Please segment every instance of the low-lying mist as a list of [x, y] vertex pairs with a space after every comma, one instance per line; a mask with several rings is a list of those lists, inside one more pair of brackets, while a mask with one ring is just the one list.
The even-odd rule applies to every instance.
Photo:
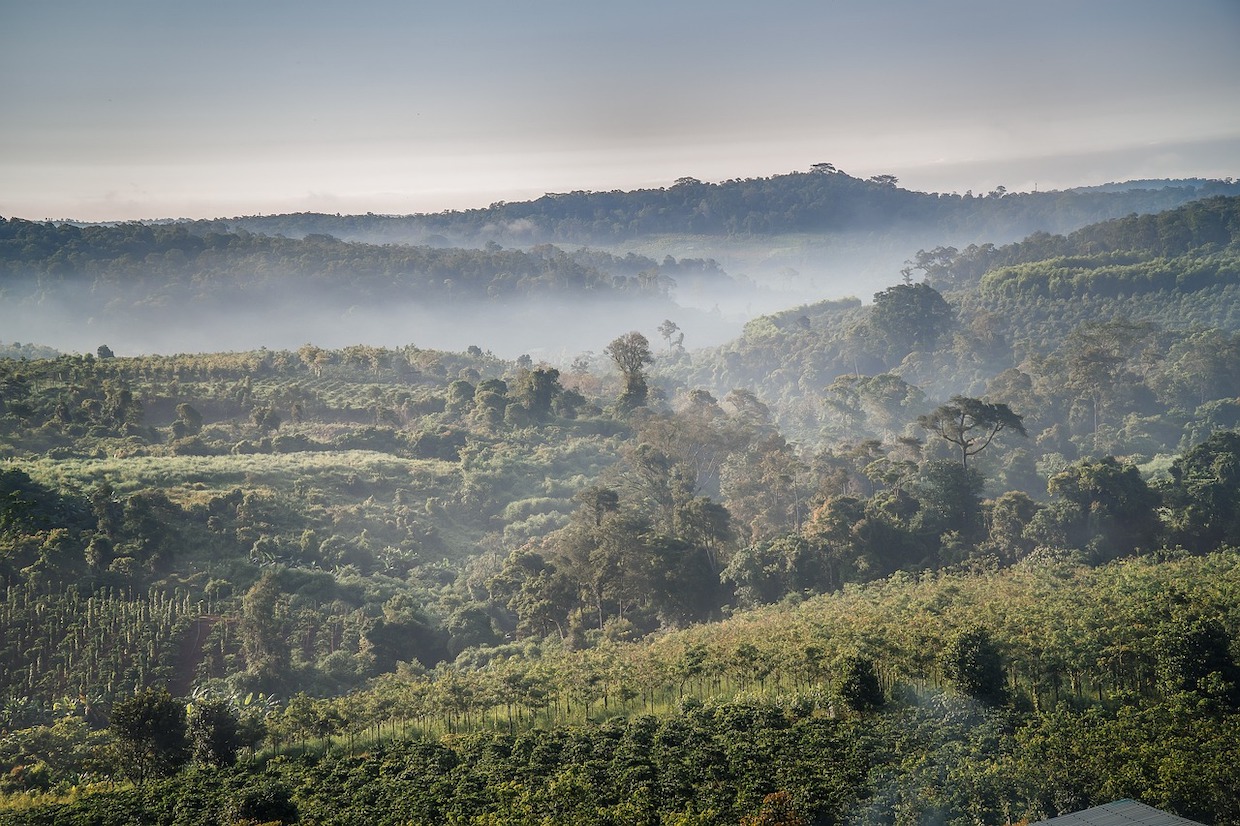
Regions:
[[646, 335], [656, 350], [665, 344], [657, 330], [666, 319], [674, 322], [684, 336], [684, 347], [716, 346], [738, 335], [744, 319], [714, 310], [681, 307], [669, 301], [563, 299], [531, 297], [496, 303], [482, 301], [439, 305], [413, 303], [348, 307], [304, 300], [283, 305], [243, 305], [230, 309], [203, 307], [134, 308], [131, 312], [91, 311], [75, 301], [44, 301], [36, 306], [0, 306], [0, 340], [45, 344], [65, 352], [93, 353], [105, 343], [118, 355], [294, 349], [308, 342], [327, 349], [359, 344], [389, 347], [412, 345], [428, 349], [463, 351], [472, 345], [508, 360], [527, 353], [535, 360], [563, 366], [585, 353], [600, 353], [611, 340], [633, 329]]
[[630, 192], [549, 194], [534, 201], [432, 215], [338, 215], [303, 213], [199, 221], [57, 226], [0, 219], [8, 245], [0, 262], [0, 340], [21, 340], [65, 350], [92, 351], [103, 342], [122, 354], [361, 344], [459, 350], [473, 345], [507, 358], [525, 354], [554, 363], [566, 362], [630, 330], [642, 331], [657, 347], [662, 322], [675, 321], [687, 349], [717, 345], [735, 336], [750, 318], [824, 300], [869, 297], [901, 280], [901, 270], [924, 249], [1009, 243], [1034, 232], [1063, 232], [1117, 216], [1168, 209], [1210, 195], [1234, 194], [1240, 186], [1231, 180], [1146, 181], [1096, 190], [948, 195], [901, 190], [891, 176], [857, 179], [824, 163], [809, 172], [708, 184], [687, 177], [668, 188]]

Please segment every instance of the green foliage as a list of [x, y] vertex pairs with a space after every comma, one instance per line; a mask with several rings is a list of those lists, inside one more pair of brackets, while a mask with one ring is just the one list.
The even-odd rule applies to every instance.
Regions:
[[873, 661], [854, 654], [846, 657], [839, 667], [836, 679], [836, 693], [840, 701], [849, 709], [859, 712], [870, 712], [881, 708], [886, 701], [876, 673]]
[[655, 362], [647, 340], [640, 332], [633, 331], [613, 340], [604, 350], [604, 355], [611, 359], [621, 374], [624, 382], [624, 389], [620, 399], [620, 407], [626, 411], [646, 404], [648, 389], [644, 367]]
[[[605, 243], [654, 235], [683, 234], [751, 237], [784, 233], [862, 231], [871, 239], [923, 228], [938, 238], [962, 230], [970, 237], [980, 234], [1014, 237], [1037, 228], [1061, 233], [1088, 223], [1139, 213], [1157, 212], [1214, 195], [1237, 195], [1236, 185], [1217, 180], [1149, 181], [1124, 189], [1083, 188], [1039, 193], [996, 193], [983, 197], [921, 193], [898, 188], [892, 175], [859, 179], [835, 168], [825, 173], [819, 164], [807, 172], [709, 183], [686, 177], [670, 187], [626, 192], [574, 192], [550, 194], [530, 202], [495, 204], [488, 208], [419, 216], [339, 215], [306, 213], [188, 222], [180, 226], [208, 239], [226, 233], [255, 233], [293, 238], [327, 234], [346, 240], [388, 244], [451, 242], [478, 248], [488, 241], [525, 245], [553, 239], [584, 243]], [[634, 275], [658, 266], [680, 281], [711, 263], [690, 259], [673, 267], [631, 253], [621, 260]], [[323, 245], [335, 239], [307, 238]]]
[[940, 293], [926, 283], [895, 285], [875, 295], [874, 302], [866, 322], [868, 332], [885, 345], [884, 355], [890, 365], [896, 364], [912, 351], [932, 352], [955, 324], [955, 312]]
[[239, 722], [226, 699], [202, 699], [193, 703], [188, 710], [187, 734], [193, 760], [206, 765], [220, 767], [231, 765], [243, 744], [239, 729]]
[[[1213, 652], [1203, 659], [1179, 659], [1191, 668], [1235, 668], [1216, 627], [1197, 646], [1195, 611], [1224, 605], [1218, 628], [1233, 633], [1240, 569], [1235, 552], [1200, 558], [1130, 560], [1092, 569], [1044, 560], [999, 573], [901, 577], [806, 602], [797, 609], [767, 609], [643, 642], [572, 652], [551, 648], [519, 656], [514, 649], [476, 670], [458, 667], [379, 681], [370, 692], [323, 701], [295, 695], [285, 704], [282, 734], [295, 749], [286, 756], [220, 770], [191, 769], [166, 782], [152, 778], [139, 790], [98, 790], [74, 802], [0, 814], [0, 823], [86, 822], [103, 816], [152, 822], [211, 823], [233, 815], [347, 823], [361, 809], [372, 823], [483, 817], [502, 822], [555, 813], [578, 821], [609, 818], [730, 822], [793, 809], [808, 820], [883, 822], [893, 808], [951, 822], [1044, 816], [1129, 795], [1203, 821], [1226, 822], [1235, 805], [1238, 718], [1224, 704], [1198, 702], [1155, 676], [1154, 664], [1176, 650]], [[1007, 683], [994, 654], [1002, 645], [1019, 700], [999, 709], [937, 693], [927, 671], [939, 650], [959, 653], [961, 671], [982, 686]], [[864, 714], [829, 717], [817, 698], [828, 677], [839, 698], [855, 684], [872, 698], [875, 684], [893, 684], [892, 701]], [[415, 714], [417, 738], [400, 738], [392, 715]], [[1198, 679], [1200, 698], [1217, 700], [1218, 679]], [[456, 734], [441, 740], [428, 722], [446, 719]], [[355, 744], [355, 734], [377, 729], [387, 736]], [[651, 694], [664, 698], [658, 716], [648, 715]], [[300, 740], [329, 737], [319, 748], [298, 748]], [[1057, 672], [1066, 687], [1056, 698], [1049, 677]], [[1095, 687], [1107, 694], [1106, 702], [1090, 702]], [[598, 720], [582, 724], [582, 705]], [[995, 623], [977, 634], [982, 617]]]
[[112, 705], [109, 726], [115, 736], [118, 761], [124, 774], [137, 783], [174, 774], [190, 759], [191, 749], [187, 736], [186, 707], [184, 703], [171, 697], [166, 689], [146, 689], [125, 700], [118, 701]]
[[990, 634], [983, 628], [968, 628], [960, 631], [949, 640], [942, 656], [943, 674], [952, 686], [965, 695], [986, 703], [1000, 703], [1005, 697], [1005, 674], [1001, 655]]
[[299, 819], [298, 807], [293, 797], [292, 789], [285, 783], [275, 780], [266, 780], [245, 787], [231, 802], [227, 808], [229, 820], [233, 822], [278, 823], [296, 823]]
[[1171, 538], [1175, 543], [1199, 552], [1204, 548], [1224, 546], [1240, 546], [1240, 501], [1236, 494], [1240, 487], [1240, 432], [1226, 431], [1215, 433], [1173, 463], [1169, 480], [1159, 488], [1174, 515], [1170, 521]]
[[1065, 469], [1051, 478], [1047, 487], [1054, 498], [1051, 505], [1039, 512], [1030, 525], [1029, 532], [1042, 544], [1064, 548], [1086, 549], [1097, 562], [1157, 547], [1160, 525], [1156, 511], [1159, 495], [1147, 485], [1135, 467], [1122, 465], [1113, 456], [1097, 461], [1084, 460]]
[[436, 742], [408, 740], [374, 744], [360, 753], [341, 750], [270, 762], [263, 768], [191, 773], [139, 789], [100, 790], [71, 803], [0, 813], [0, 823], [38, 824], [141, 821], [155, 823], [280, 822], [351, 823], [362, 813], [372, 823], [479, 821], [491, 823], [529, 823], [551, 818], [577, 823], [633, 822], [724, 823], [890, 822], [892, 812], [950, 823], [1044, 818], [1129, 795], [1203, 822], [1230, 823], [1236, 801], [1237, 718], [1170, 703], [1028, 714], [980, 709], [950, 697], [929, 697], [925, 707], [899, 706], [869, 715], [795, 717], [770, 704], [709, 702], [662, 718], [643, 716], [593, 725], [509, 733], [487, 732]]
[[[1149, 456], [1183, 450], [1229, 420], [1205, 425], [1219, 404], [1240, 394], [1235, 338], [1240, 330], [1236, 279], [1224, 260], [1234, 256], [1233, 221], [1207, 217], [1235, 213], [1235, 198], [1198, 204], [1161, 216], [1145, 216], [1082, 229], [1070, 243], [1107, 249], [1048, 264], [1043, 259], [1064, 253], [1057, 240], [1043, 233], [1006, 248], [975, 248], [959, 254], [960, 266], [976, 275], [1004, 264], [1068, 269], [1078, 281], [1075, 291], [1041, 290], [1053, 278], [1030, 274], [1028, 290], [976, 289], [976, 278], [942, 275], [955, 264], [946, 248], [925, 257], [927, 271], [962, 288], [945, 296], [956, 323], [939, 329], [934, 351], [914, 339], [926, 314], [917, 310], [916, 295], [931, 297], [932, 285], [904, 283], [881, 293], [871, 309], [829, 301], [751, 321], [741, 339], [693, 361], [660, 366], [686, 384], [722, 394], [737, 386], [748, 387], [769, 409], [784, 435], [803, 444], [829, 446], [843, 439], [892, 438], [921, 412], [887, 385], [871, 387], [883, 375], [895, 377], [930, 400], [962, 395], [1011, 406], [1030, 428], [1034, 453]], [[1118, 281], [1108, 286], [1085, 278], [1091, 255], [1142, 262], [1165, 242], [1177, 258], [1160, 262], [1170, 280], [1163, 282]], [[1192, 438], [1181, 444], [1186, 416], [1202, 405], [1202, 422], [1191, 427]], [[1201, 226], [1201, 231], [1160, 230], [1160, 221], [1171, 227]], [[1213, 266], [1220, 277], [1199, 278], [1196, 274]], [[1002, 272], [994, 270], [984, 283], [1000, 283]], [[817, 404], [825, 386], [828, 405]]]
[[[633, 263], [598, 252], [571, 254], [549, 244], [526, 249], [442, 249], [430, 246], [348, 243], [320, 233], [297, 238], [213, 229], [208, 222], [153, 226], [138, 224], [81, 226], [0, 219], [0, 272], [18, 301], [55, 297], [73, 301], [78, 290], [92, 290], [96, 304], [107, 315], [115, 315], [124, 301], [126, 318], [150, 318], [170, 304], [226, 308], [242, 294], [250, 307], [289, 302], [287, 273], [296, 273], [299, 294], [315, 292], [354, 306], [381, 306], [384, 302], [418, 300], [444, 302], [468, 297], [489, 300], [532, 294], [659, 295], [663, 286], [658, 278], [639, 278]], [[661, 265], [646, 258], [640, 262], [657, 276]], [[99, 358], [111, 356], [111, 349], [100, 346]], [[716, 271], [713, 277], [722, 282], [727, 277]]]
[[1231, 638], [1219, 620], [1184, 616], [1178, 616], [1164, 625], [1156, 639], [1156, 652], [1159, 683], [1163, 691], [1170, 693], [1186, 691], [1229, 702], [1233, 707], [1240, 704], [1240, 669], [1230, 652]]
[[1027, 436], [1023, 422], [1023, 417], [1012, 412], [1008, 405], [1001, 403], [989, 403], [978, 399], [955, 395], [948, 404], [939, 407], [931, 413], [917, 418], [918, 425], [959, 448], [962, 467], [967, 468], [968, 459], [984, 451], [999, 433], [1005, 430], [1011, 430], [1023, 436]]
[[[1080, 229], [1065, 237], [1038, 232], [1021, 242], [995, 249], [994, 245], [971, 246], [962, 252], [949, 247], [919, 252], [912, 264], [934, 282], [959, 286], [983, 282], [985, 288], [995, 288], [1007, 281], [1026, 264], [1037, 262], [1059, 262], [1048, 269], [1059, 269], [1071, 282], [1073, 273], [1108, 267], [1114, 272], [1141, 260], [1171, 259], [1199, 249], [1217, 249], [1233, 242], [1240, 228], [1236, 199], [1232, 197], [1212, 197], [1161, 212], [1146, 211]], [[1107, 291], [1106, 276], [1096, 279], [1087, 275], [1076, 284], [1092, 291]], [[1003, 273], [984, 278], [988, 271]], [[1140, 282], [1133, 278], [1128, 286], [1136, 286]]]
[[978, 473], [953, 462], [933, 461], [925, 464], [914, 483], [915, 494], [920, 507], [909, 524], [913, 531], [925, 534], [933, 540], [941, 541], [946, 534], [952, 534], [955, 541], [962, 542], [968, 547], [975, 547], [981, 538], [983, 527], [981, 500], [983, 481]]

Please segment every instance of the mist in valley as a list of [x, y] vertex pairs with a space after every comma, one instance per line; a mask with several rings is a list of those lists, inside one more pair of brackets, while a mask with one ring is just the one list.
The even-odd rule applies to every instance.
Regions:
[[[901, 279], [900, 270], [924, 238], [892, 233], [789, 234], [743, 238], [703, 236], [657, 236], [592, 247], [545, 243], [516, 246], [510, 236], [460, 238], [461, 247], [397, 243], [390, 232], [382, 246], [350, 236], [349, 225], [377, 225], [367, 217], [302, 216], [187, 224], [54, 225], [8, 220], [4, 233], [24, 250], [10, 260], [0, 310], [0, 339], [86, 353], [106, 344], [117, 356], [296, 348], [307, 343], [334, 349], [355, 344], [457, 351], [475, 347], [509, 360], [522, 356], [565, 367], [584, 354], [600, 353], [612, 338], [635, 329], [658, 347], [692, 350], [719, 346], [737, 337], [746, 323], [756, 317], [819, 301], [852, 296], [864, 300]], [[658, 329], [668, 320], [677, 327], [675, 337], [665, 339]], [[55, 250], [23, 258], [33, 246]], [[377, 226], [395, 226], [379, 216]]]
[[[876, 293], [898, 283], [919, 251], [1010, 242], [1038, 232], [1066, 233], [1094, 221], [1240, 191], [1236, 181], [1141, 182], [1141, 186], [1022, 194], [998, 190], [978, 198], [900, 190], [889, 177], [863, 181], [835, 171], [712, 185], [694, 181], [663, 190], [622, 193], [576, 193], [462, 213], [406, 216], [295, 214], [153, 224], [59, 225], [9, 221], [5, 230], [17, 255], [9, 262], [0, 311], [0, 341], [32, 343], [70, 352], [92, 352], [103, 343], [122, 355], [345, 346], [353, 344], [460, 351], [472, 346], [510, 360], [522, 355], [565, 367], [582, 354], [599, 353], [612, 338], [634, 329], [659, 345], [658, 329], [667, 319], [677, 324], [684, 349], [712, 348], [733, 339], [756, 317], [826, 300], [854, 297], [868, 303]], [[658, 222], [643, 230], [640, 215], [661, 198], [668, 203], [673, 227], [690, 227], [710, 216], [715, 232], [668, 232]], [[799, 194], [813, 195], [819, 231], [788, 231], [800, 219], [784, 205]], [[714, 203], [732, 204], [747, 188], [760, 190], [767, 201], [745, 201], [724, 221]], [[586, 219], [601, 201], [630, 223]], [[27, 259], [29, 234], [39, 235], [47, 250]]]
[[508, 360], [527, 354], [534, 360], [564, 367], [582, 355], [599, 354], [611, 339], [633, 329], [644, 333], [656, 348], [666, 346], [657, 330], [667, 319], [676, 323], [686, 348], [717, 346], [737, 336], [748, 316], [741, 308], [777, 306], [780, 294], [761, 290], [738, 290], [698, 296], [699, 306], [684, 306], [672, 300], [633, 300], [527, 297], [504, 302], [464, 301], [450, 304], [410, 303], [342, 306], [327, 295], [301, 295], [282, 303], [245, 303], [223, 309], [215, 301], [205, 306], [101, 307], [69, 297], [48, 298], [33, 304], [7, 303], [0, 308], [0, 340], [49, 346], [64, 352], [93, 353], [103, 344], [119, 356], [255, 350], [294, 350], [305, 343], [332, 349], [357, 344], [387, 347], [413, 345], [425, 349], [460, 352], [474, 346]]
[[[1036, 233], [1066, 234], [1098, 221], [1169, 208], [1206, 196], [1240, 194], [1236, 181], [1196, 179], [1156, 181], [1059, 191], [1009, 192], [1001, 186], [982, 194], [930, 193], [900, 188], [894, 176], [854, 177], [827, 164], [815, 164], [810, 171], [717, 183], [684, 178], [671, 187], [625, 192], [576, 191], [464, 211], [407, 215], [295, 213], [172, 223], [201, 238], [218, 232], [302, 241], [331, 256], [355, 244], [379, 251], [425, 249], [433, 267], [434, 256], [488, 255], [489, 278], [504, 280], [513, 254], [546, 258], [563, 256], [597, 271], [605, 282], [658, 274], [658, 300], [620, 301], [616, 295], [543, 289], [534, 303], [473, 284], [452, 287], [453, 295], [469, 289], [479, 301], [441, 310], [415, 289], [368, 312], [363, 301], [340, 293], [319, 301], [294, 288], [304, 306], [293, 312], [282, 302], [272, 302], [269, 314], [230, 313], [182, 328], [173, 310], [139, 334], [123, 328], [117, 340], [132, 339], [134, 350], [296, 346], [312, 331], [316, 344], [359, 343], [388, 345], [413, 341], [424, 347], [454, 349], [475, 345], [508, 357], [528, 353], [555, 363], [601, 347], [618, 333], [635, 328], [650, 337], [665, 318], [684, 329], [687, 349], [723, 344], [755, 317], [819, 301], [855, 297], [865, 301], [904, 278], [903, 271], [921, 250], [1014, 242]], [[289, 278], [331, 287], [327, 267], [317, 275], [291, 272]], [[349, 262], [334, 265], [337, 279], [350, 277]]]

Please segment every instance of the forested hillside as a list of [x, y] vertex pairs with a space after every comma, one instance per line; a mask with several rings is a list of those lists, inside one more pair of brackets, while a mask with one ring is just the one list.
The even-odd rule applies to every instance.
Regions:
[[[619, 327], [600, 355], [560, 364], [409, 346], [304, 347], [171, 356], [52, 353], [12, 343], [0, 376], [0, 823], [277, 822], [662, 823], [1019, 822], [1130, 795], [1208, 823], [1240, 823], [1240, 688], [1240, 498], [1240, 319], [1236, 318], [1238, 198], [1217, 198], [1009, 245], [923, 251], [871, 304], [840, 298], [757, 319], [724, 348], [687, 350], [679, 324], [665, 320], [657, 341]], [[141, 277], [136, 250], [198, 249], [168, 289], [186, 300], [217, 278], [244, 292], [243, 269], [314, 252], [305, 277], [380, 301], [420, 279], [410, 258], [479, 272], [485, 294], [498, 260], [520, 272], [514, 290], [580, 278], [602, 290], [659, 289], [659, 273], [685, 265], [579, 251], [452, 251], [190, 231], [183, 227], [75, 228], [7, 221], [10, 242], [40, 274], [31, 289], [78, 289], [100, 299]], [[334, 286], [332, 272], [372, 262]], [[722, 278], [708, 261], [687, 267]]]
[[569, 251], [549, 244], [511, 250], [490, 242], [477, 249], [365, 244], [317, 234], [297, 239], [253, 234], [247, 231], [195, 233], [180, 225], [83, 226], [0, 219], [0, 322], [13, 338], [49, 337], [68, 348], [87, 349], [104, 340], [124, 353], [296, 347], [317, 332], [322, 346], [344, 346], [360, 340], [391, 346], [408, 342], [459, 349], [481, 342], [512, 358], [524, 352], [553, 353], [559, 359], [602, 348], [608, 339], [598, 332], [598, 321], [615, 318], [625, 325], [655, 325], [673, 315], [700, 339], [725, 340], [739, 328], [718, 314], [686, 309], [676, 301], [693, 300], [709, 309], [703, 295], [728, 295], [739, 288], [714, 260], [692, 256], [614, 254], [588, 249]]
[[409, 243], [481, 245], [487, 241], [522, 244], [541, 243], [613, 244], [652, 235], [757, 236], [862, 232], [884, 236], [924, 229], [949, 238], [963, 233], [992, 238], [1018, 238], [1036, 230], [1062, 232], [1134, 212], [1155, 213], [1204, 197], [1240, 194], [1240, 185], [1227, 180], [1143, 181], [1124, 188], [1086, 188], [1051, 192], [1009, 193], [1002, 186], [989, 193], [944, 194], [918, 192], [900, 188], [892, 175], [856, 178], [824, 162], [806, 172], [712, 183], [686, 177], [665, 188], [632, 191], [551, 193], [530, 202], [492, 204], [488, 208], [410, 216], [295, 214], [185, 222], [194, 233], [247, 231], [295, 238], [317, 233], [376, 243]]
[[735, 386], [749, 387], [771, 408], [783, 431], [808, 445], [896, 434], [912, 419], [954, 394], [984, 395], [1009, 402], [1024, 415], [1031, 439], [1020, 446], [1027, 458], [1057, 453], [1068, 458], [1108, 452], [1148, 459], [1187, 448], [1216, 426], [1236, 426], [1234, 399], [1240, 394], [1235, 351], [1240, 324], [1240, 200], [1216, 197], [1154, 216], [1133, 216], [1084, 228], [1069, 236], [1036, 235], [1014, 245], [922, 250], [909, 263], [906, 281], [879, 292], [869, 306], [857, 301], [826, 301], [751, 321], [742, 337], [720, 349], [662, 365], [670, 379], [716, 392]]
[[182, 303], [227, 307], [239, 300], [296, 303], [311, 292], [323, 300], [366, 304], [415, 298], [430, 302], [509, 299], [534, 293], [570, 297], [586, 293], [665, 293], [673, 276], [727, 280], [714, 264], [702, 261], [656, 261], [634, 255], [619, 257], [583, 249], [571, 254], [549, 244], [526, 250], [507, 250], [493, 244], [479, 250], [364, 244], [318, 234], [299, 239], [239, 232], [193, 233], [183, 225], [130, 224], [82, 226], [4, 219], [0, 221], [0, 280], [10, 301], [38, 302], [70, 297], [77, 291], [90, 292], [101, 309], [126, 302], [168, 310]]

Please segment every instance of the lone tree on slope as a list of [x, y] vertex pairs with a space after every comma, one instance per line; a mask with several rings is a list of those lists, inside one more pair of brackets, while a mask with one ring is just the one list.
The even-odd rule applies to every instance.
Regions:
[[992, 404], [972, 397], [954, 396], [949, 402], [930, 413], [918, 418], [918, 425], [948, 441], [959, 449], [962, 467], [967, 468], [968, 459], [984, 450], [1000, 432], [1009, 429], [1027, 437], [1023, 422], [1023, 417], [1014, 413], [1006, 404], [998, 403]]
[[623, 376], [624, 388], [620, 401], [623, 407], [630, 409], [644, 405], [647, 399], [648, 389], [644, 371], [644, 367], [654, 362], [648, 339], [639, 332], [633, 331], [614, 339], [604, 350], [604, 354], [612, 360]]

